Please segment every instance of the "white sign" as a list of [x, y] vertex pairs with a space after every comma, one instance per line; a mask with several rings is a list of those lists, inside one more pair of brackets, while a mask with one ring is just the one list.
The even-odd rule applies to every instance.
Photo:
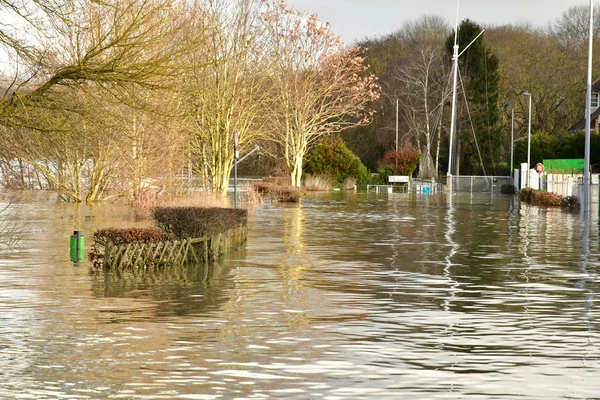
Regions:
[[409, 183], [409, 176], [389, 176], [388, 179], [389, 183]]

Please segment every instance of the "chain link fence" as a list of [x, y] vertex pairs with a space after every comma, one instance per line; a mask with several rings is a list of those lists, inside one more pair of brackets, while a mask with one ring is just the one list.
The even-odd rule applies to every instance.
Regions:
[[[502, 185], [510, 184], [510, 176], [452, 176], [452, 190], [455, 192], [500, 192]], [[446, 185], [448, 184], [447, 177], [443, 177], [439, 180], [443, 180]]]

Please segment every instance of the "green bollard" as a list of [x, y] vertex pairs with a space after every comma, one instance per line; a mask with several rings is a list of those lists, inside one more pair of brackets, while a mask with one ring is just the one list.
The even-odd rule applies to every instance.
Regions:
[[84, 247], [85, 239], [83, 235], [81, 235], [81, 231], [76, 230], [70, 238], [70, 257], [71, 261], [76, 263], [84, 260]]

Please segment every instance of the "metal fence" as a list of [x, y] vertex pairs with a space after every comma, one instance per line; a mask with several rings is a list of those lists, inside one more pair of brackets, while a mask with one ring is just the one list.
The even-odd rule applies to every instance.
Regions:
[[[452, 176], [452, 190], [455, 192], [500, 192], [502, 185], [510, 184], [510, 176]], [[445, 185], [449, 184], [446, 180]]]

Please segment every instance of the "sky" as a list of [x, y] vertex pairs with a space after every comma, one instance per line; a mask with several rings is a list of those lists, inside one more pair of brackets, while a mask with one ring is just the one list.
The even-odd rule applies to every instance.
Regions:
[[[456, 22], [457, 8], [457, 0], [287, 0], [287, 3], [295, 9], [312, 14], [317, 14], [323, 19], [331, 22], [333, 31], [342, 37], [346, 43], [353, 44], [358, 40], [370, 37], [385, 35], [399, 29], [404, 21], [415, 20], [424, 15], [433, 14], [443, 17], [453, 28]], [[554, 21], [565, 11], [572, 6], [584, 5], [589, 8], [589, 1], [583, 0], [460, 0], [458, 16], [460, 20], [468, 18], [481, 25], [499, 25], [528, 22], [537, 27], [542, 27]]]

